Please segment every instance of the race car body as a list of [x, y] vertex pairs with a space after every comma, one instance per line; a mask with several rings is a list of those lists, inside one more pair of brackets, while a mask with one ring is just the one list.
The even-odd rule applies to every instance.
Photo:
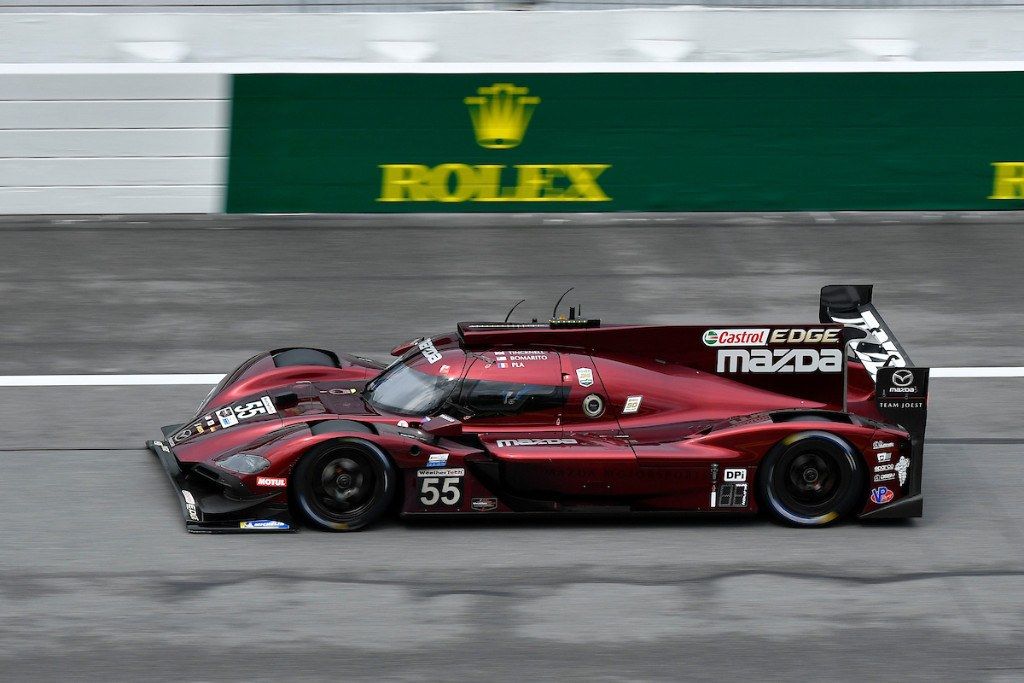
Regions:
[[359, 530], [396, 507], [402, 515], [686, 511], [712, 514], [765, 511], [783, 522], [803, 526], [824, 525], [844, 517], [875, 518], [917, 517], [922, 514], [921, 479], [929, 370], [915, 367], [871, 302], [871, 286], [837, 285], [821, 290], [819, 322], [811, 324], [748, 324], [718, 327], [610, 325], [571, 316], [542, 323], [460, 323], [454, 333], [418, 339], [395, 348], [396, 361], [387, 367], [365, 358], [313, 349], [281, 349], [254, 356], [222, 379], [188, 422], [163, 428], [163, 438], [149, 443], [177, 487], [188, 530], [198, 532], [292, 530], [301, 520], [327, 530]]

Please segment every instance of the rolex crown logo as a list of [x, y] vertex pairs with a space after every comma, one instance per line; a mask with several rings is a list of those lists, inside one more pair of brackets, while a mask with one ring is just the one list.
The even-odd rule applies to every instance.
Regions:
[[464, 103], [468, 105], [477, 143], [485, 148], [498, 149], [508, 149], [516, 147], [521, 143], [535, 107], [540, 101], [540, 97], [528, 95], [528, 88], [515, 86], [509, 83], [496, 83], [490, 86], [480, 87], [476, 96], [465, 97]]

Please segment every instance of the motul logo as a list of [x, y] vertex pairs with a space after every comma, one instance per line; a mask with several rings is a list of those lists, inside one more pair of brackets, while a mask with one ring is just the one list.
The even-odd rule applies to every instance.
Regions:
[[843, 355], [839, 349], [778, 349], [774, 350], [762, 349], [724, 349], [718, 351], [717, 362], [717, 373], [837, 373], [842, 371]]

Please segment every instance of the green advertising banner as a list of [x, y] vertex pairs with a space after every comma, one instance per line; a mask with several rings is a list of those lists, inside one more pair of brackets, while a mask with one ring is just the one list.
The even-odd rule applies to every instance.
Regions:
[[1024, 110], [1024, 73], [775, 73], [755, 74], [667, 73], [565, 74], [259, 74], [234, 76], [227, 208], [228, 212], [712, 211], [1024, 209], [1024, 136], [1019, 113]]

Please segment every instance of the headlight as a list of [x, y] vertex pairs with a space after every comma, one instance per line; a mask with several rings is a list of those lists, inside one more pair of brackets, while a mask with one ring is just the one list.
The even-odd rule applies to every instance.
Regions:
[[218, 466], [227, 470], [242, 474], [252, 474], [257, 473], [266, 469], [270, 466], [270, 462], [265, 458], [254, 454], [238, 453], [216, 462]]

